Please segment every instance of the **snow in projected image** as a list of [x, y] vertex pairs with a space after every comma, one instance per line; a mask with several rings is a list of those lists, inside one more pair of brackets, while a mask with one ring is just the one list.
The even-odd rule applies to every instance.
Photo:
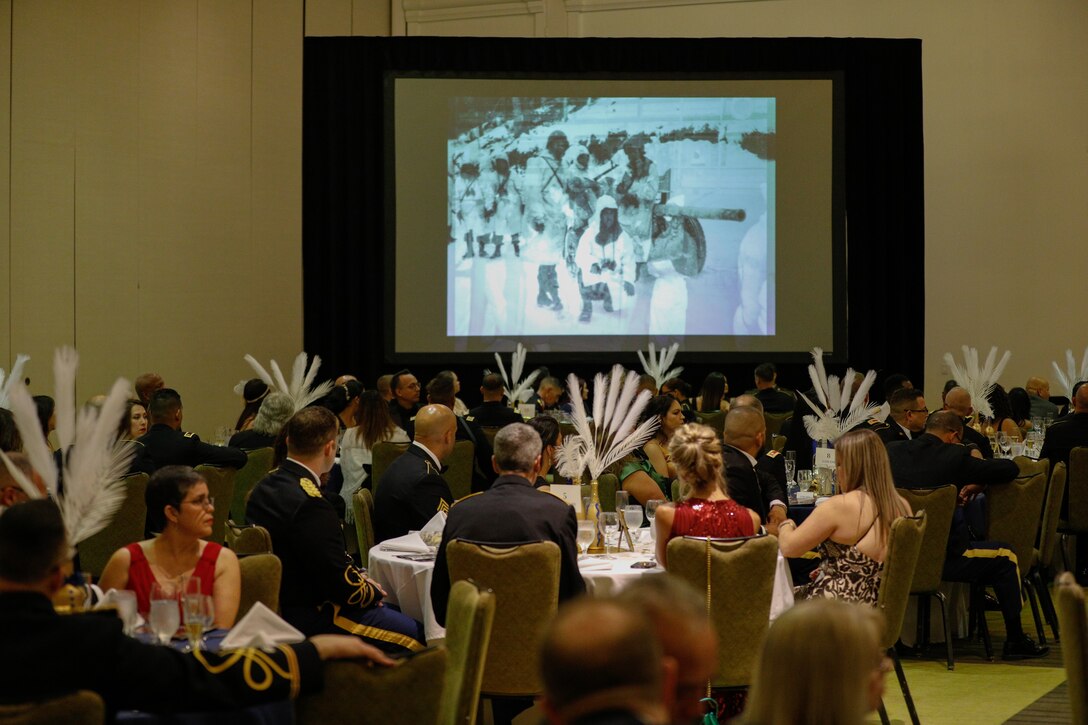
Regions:
[[607, 336], [773, 335], [775, 331], [774, 216], [775, 182], [775, 98], [495, 98], [473, 97], [452, 100], [448, 155], [447, 334], [454, 337]]

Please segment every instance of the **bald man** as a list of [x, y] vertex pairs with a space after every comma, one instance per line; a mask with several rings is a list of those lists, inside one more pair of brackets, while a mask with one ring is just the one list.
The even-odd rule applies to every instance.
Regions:
[[[725, 467], [725, 476], [729, 496], [742, 505], [754, 510], [771, 533], [776, 533], [778, 524], [785, 520], [787, 513], [787, 496], [784, 485], [784, 466], [781, 479], [768, 469], [761, 469], [759, 464], [766, 437], [766, 428], [763, 414], [753, 407], [732, 407], [726, 415], [723, 437], [725, 444], [722, 451]], [[766, 457], [768, 467], [782, 459], [778, 451], [770, 451]]]
[[453, 499], [449, 486], [442, 476], [443, 464], [453, 450], [457, 427], [455, 417], [451, 409], [443, 405], [433, 404], [422, 408], [414, 418], [415, 438], [406, 453], [393, 462], [375, 485], [374, 529], [377, 542], [404, 535], [413, 530], [419, 530], [439, 511], [447, 511]]
[[1050, 401], [1050, 384], [1048, 380], [1042, 377], [1032, 376], [1026, 383], [1025, 388], [1029, 396], [1031, 417], [1038, 417], [1042, 418], [1049, 417], [1054, 418], [1059, 415], [1059, 407]]
[[988, 459], [993, 459], [993, 449], [986, 437], [970, 425], [971, 418], [974, 413], [971, 394], [962, 387], [956, 386], [948, 390], [945, 396], [944, 410], [950, 411], [957, 414], [964, 423], [963, 432], [963, 443], [969, 447], [978, 450], [982, 457]]

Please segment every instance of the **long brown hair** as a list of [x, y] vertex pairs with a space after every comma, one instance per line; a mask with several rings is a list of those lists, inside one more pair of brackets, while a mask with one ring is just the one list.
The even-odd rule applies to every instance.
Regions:
[[371, 449], [378, 442], [385, 441], [391, 437], [396, 426], [390, 414], [388, 404], [376, 390], [370, 390], [362, 393], [359, 399], [360, 403], [355, 413], [356, 435], [367, 449]]
[[894, 519], [911, 513], [908, 507], [907, 511], [895, 490], [894, 481], [885, 445], [873, 431], [865, 429], [848, 432], [835, 441], [836, 464], [842, 467], [842, 476], [837, 483], [843, 493], [861, 489], [870, 497], [877, 512], [878, 541], [883, 544]]

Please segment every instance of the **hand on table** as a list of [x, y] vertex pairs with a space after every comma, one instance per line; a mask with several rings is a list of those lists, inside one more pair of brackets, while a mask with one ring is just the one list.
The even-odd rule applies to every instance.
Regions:
[[382, 651], [354, 636], [344, 635], [323, 634], [314, 636], [310, 638], [322, 660], [347, 659], [364, 659], [375, 665], [391, 666], [395, 663]]

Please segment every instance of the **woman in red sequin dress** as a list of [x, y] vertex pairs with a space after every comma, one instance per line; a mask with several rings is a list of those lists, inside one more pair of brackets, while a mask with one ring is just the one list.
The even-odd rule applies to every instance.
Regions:
[[721, 444], [714, 429], [698, 424], [687, 424], [677, 430], [669, 444], [670, 460], [674, 466], [681, 484], [681, 501], [673, 506], [664, 505], [658, 509], [655, 521], [657, 557], [660, 563], [667, 568], [667, 544], [672, 538], [685, 535], [721, 538], [752, 536], [761, 525], [758, 514], [730, 499], [725, 493]]

